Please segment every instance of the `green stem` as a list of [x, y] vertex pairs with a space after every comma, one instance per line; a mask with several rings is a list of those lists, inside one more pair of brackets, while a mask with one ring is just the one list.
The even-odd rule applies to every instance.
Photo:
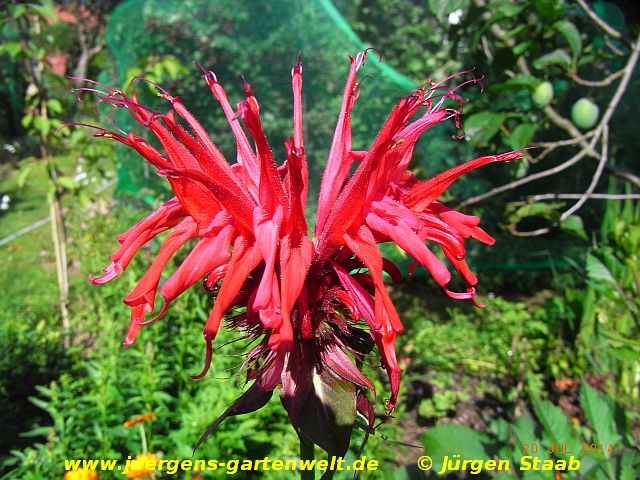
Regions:
[[143, 423], [140, 423], [139, 426], [140, 435], [141, 441], [142, 451], [143, 455], [148, 453], [148, 448], [146, 434]]
[[[300, 458], [301, 462], [306, 461], [313, 461], [315, 457], [314, 450], [314, 443], [307, 438], [303, 433], [299, 432], [300, 446]], [[300, 480], [315, 480], [315, 468], [307, 470], [300, 468]]]

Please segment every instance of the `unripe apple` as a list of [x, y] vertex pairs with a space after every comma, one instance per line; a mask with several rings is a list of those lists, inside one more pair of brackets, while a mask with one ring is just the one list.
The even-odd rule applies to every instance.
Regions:
[[585, 98], [581, 98], [576, 101], [572, 108], [571, 117], [574, 124], [582, 130], [586, 130], [592, 128], [597, 122], [599, 115], [599, 107], [589, 99]]
[[554, 94], [554, 91], [552, 83], [548, 81], [546, 81], [539, 84], [534, 91], [532, 95], [532, 101], [535, 106], [539, 108], [543, 108], [549, 104], [553, 98]]

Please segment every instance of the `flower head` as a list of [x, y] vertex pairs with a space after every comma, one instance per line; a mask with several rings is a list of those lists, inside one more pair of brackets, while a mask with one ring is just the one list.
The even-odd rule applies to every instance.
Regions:
[[148, 477], [149, 475], [153, 474], [158, 463], [158, 457], [152, 453], [146, 453], [142, 454], [138, 454], [135, 459], [127, 462], [127, 467], [124, 473], [128, 479], [136, 479]]
[[84, 468], [79, 469], [67, 471], [64, 476], [64, 480], [99, 480], [99, 475], [97, 471]]
[[123, 426], [126, 427], [130, 427], [138, 424], [143, 422], [155, 420], [157, 417], [155, 413], [151, 412], [150, 413], [146, 413], [138, 416], [132, 419], [123, 422]]
[[[204, 277], [205, 288], [215, 294], [215, 303], [203, 330], [206, 347], [205, 366], [196, 379], [206, 374], [213, 353], [212, 343], [226, 314], [234, 307], [234, 314], [227, 317], [227, 324], [261, 340], [248, 354], [243, 366], [252, 385], [222, 417], [251, 411], [264, 405], [277, 385], [293, 425], [304, 430], [313, 404], [338, 396], [337, 385], [345, 392], [348, 410], [358, 410], [372, 423], [373, 409], [366, 391], [375, 394], [373, 385], [360, 369], [364, 356], [376, 346], [392, 387], [388, 407], [392, 411], [398, 396], [400, 373], [395, 351], [396, 336], [404, 329], [383, 280], [384, 271], [396, 282], [402, 278], [397, 266], [383, 257], [378, 245], [393, 241], [419, 264], [426, 269], [449, 297], [473, 300], [477, 280], [465, 261], [465, 240], [471, 237], [491, 245], [494, 240], [478, 226], [479, 218], [454, 211], [437, 200], [453, 181], [468, 171], [490, 163], [520, 158], [519, 151], [478, 158], [421, 182], [408, 169], [414, 147], [422, 132], [441, 121], [452, 120], [460, 127], [459, 110], [447, 104], [463, 102], [456, 92], [436, 83], [414, 90], [394, 107], [368, 151], [352, 148], [350, 114], [359, 95], [357, 74], [367, 55], [366, 50], [353, 58], [320, 191], [315, 226], [310, 238], [305, 213], [308, 190], [307, 165], [303, 140], [301, 61], [292, 70], [293, 108], [293, 135], [286, 143], [286, 159], [278, 166], [263, 132], [258, 101], [245, 82], [246, 97], [234, 110], [214, 73], [203, 71], [206, 83], [224, 111], [236, 140], [237, 160], [230, 165], [195, 118], [176, 96], [160, 91], [171, 107], [167, 114], [156, 113], [120, 91], [95, 83], [82, 89], [100, 92], [102, 102], [127, 109], [134, 119], [156, 136], [163, 148], [159, 151], [133, 132], [115, 132], [96, 127], [95, 136], [108, 137], [137, 151], [170, 183], [175, 196], [118, 238], [120, 243], [102, 277], [90, 279], [97, 284], [108, 282], [124, 271], [139, 248], [160, 233], [171, 229], [152, 265], [124, 301], [133, 310], [125, 344], [133, 343], [142, 325], [161, 319], [174, 299]], [[160, 286], [162, 271], [178, 249], [195, 238], [196, 244], [176, 271]], [[463, 292], [452, 292], [448, 287], [452, 274], [431, 248], [439, 249], [467, 286]], [[159, 313], [147, 320], [155, 309], [158, 290], [164, 301]]]

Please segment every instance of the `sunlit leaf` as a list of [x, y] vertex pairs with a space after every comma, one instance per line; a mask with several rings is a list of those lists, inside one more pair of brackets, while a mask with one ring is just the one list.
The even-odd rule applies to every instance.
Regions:
[[563, 49], [557, 49], [552, 52], [545, 54], [533, 61], [533, 67], [539, 70], [542, 70], [552, 65], [558, 65], [568, 70], [571, 65], [571, 58], [567, 52]]
[[573, 23], [566, 20], [556, 21], [553, 26], [566, 40], [571, 50], [574, 59], [578, 57], [582, 49], [582, 42], [579, 31]]

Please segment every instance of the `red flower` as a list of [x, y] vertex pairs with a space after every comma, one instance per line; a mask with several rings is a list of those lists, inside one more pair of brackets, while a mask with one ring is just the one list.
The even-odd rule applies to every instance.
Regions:
[[[102, 93], [101, 102], [126, 108], [139, 123], [153, 132], [165, 151], [158, 151], [136, 134], [98, 129], [96, 136], [109, 137], [136, 150], [168, 180], [176, 196], [118, 238], [120, 245], [101, 278], [90, 278], [94, 284], [110, 281], [125, 269], [138, 249], [159, 233], [172, 228], [157, 257], [133, 291], [123, 301], [133, 309], [125, 344], [133, 343], [141, 326], [162, 317], [173, 300], [202, 277], [206, 288], [216, 295], [214, 307], [205, 325], [206, 359], [201, 378], [210, 366], [213, 341], [222, 320], [232, 307], [244, 307], [241, 313], [228, 318], [229, 326], [263, 338], [244, 361], [249, 380], [255, 382], [221, 418], [259, 408], [267, 401], [275, 387], [281, 384], [283, 402], [295, 427], [304, 426], [307, 408], [321, 397], [322, 385], [332, 389], [336, 381], [349, 383], [353, 404], [372, 422], [372, 407], [363, 391], [375, 389], [357, 366], [376, 343], [392, 386], [388, 409], [393, 410], [398, 394], [400, 372], [395, 353], [395, 339], [404, 329], [383, 281], [383, 270], [397, 282], [402, 276], [394, 264], [381, 256], [379, 243], [394, 242], [430, 273], [450, 297], [473, 300], [477, 280], [466, 264], [464, 240], [470, 237], [491, 245], [494, 240], [478, 226], [479, 219], [447, 208], [436, 199], [461, 175], [482, 165], [521, 157], [519, 151], [478, 158], [425, 181], [418, 181], [407, 168], [418, 137], [433, 124], [451, 119], [459, 126], [459, 110], [445, 106], [446, 99], [462, 102], [460, 96], [438, 84], [417, 89], [395, 106], [372, 145], [367, 151], [352, 150], [350, 115], [359, 93], [357, 74], [367, 54], [362, 52], [352, 60], [341, 109], [320, 190], [314, 235], [310, 239], [305, 214], [308, 186], [302, 119], [302, 66], [300, 62], [292, 69], [293, 105], [293, 135], [286, 143], [286, 160], [278, 167], [261, 127], [258, 102], [245, 82], [246, 97], [234, 111], [214, 74], [206, 71], [203, 77], [225, 113], [237, 142], [237, 162], [229, 165], [204, 130], [178, 99], [161, 90], [172, 107], [168, 114], [155, 113], [121, 92], [92, 82], [95, 87], [83, 89]], [[179, 267], [158, 290], [165, 300], [159, 314], [147, 321], [144, 316], [153, 313], [162, 271], [173, 254], [189, 240], [199, 240]], [[447, 288], [451, 273], [427, 244], [439, 247], [466, 284], [466, 292], [454, 293]], [[184, 129], [175, 116], [180, 117], [191, 131]], [[251, 137], [251, 143], [240, 123], [240, 118]]]

